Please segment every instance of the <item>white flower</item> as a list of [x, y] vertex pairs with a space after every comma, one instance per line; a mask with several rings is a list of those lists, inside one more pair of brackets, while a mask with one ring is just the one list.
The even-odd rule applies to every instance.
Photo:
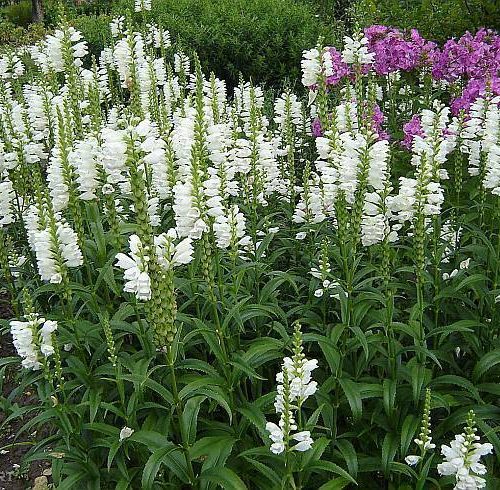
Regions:
[[14, 222], [14, 211], [13, 207], [15, 195], [12, 182], [8, 178], [0, 183], [0, 226], [6, 225]]
[[417, 455], [408, 455], [407, 457], [406, 455], [405, 462], [410, 466], [414, 466], [420, 461], [421, 457]]
[[246, 220], [244, 215], [240, 211], [238, 205], [233, 205], [228, 211], [227, 217], [226, 215], [217, 216], [213, 225], [213, 228], [216, 239], [217, 247], [222, 248], [227, 248], [231, 246], [234, 250], [241, 246], [246, 247], [250, 242], [250, 237], [246, 236]]
[[297, 126], [301, 123], [302, 115], [302, 106], [296, 95], [291, 93], [283, 93], [280, 97], [276, 99], [274, 109], [275, 116], [274, 117], [274, 121], [282, 128], [288, 120], [296, 126]]
[[307, 235], [307, 233], [305, 232], [300, 232], [296, 234], [295, 237], [298, 240], [304, 240]]
[[310, 87], [316, 84], [321, 70], [320, 55], [318, 49], [314, 48], [313, 49], [307, 50], [303, 52], [303, 58], [301, 62], [302, 72], [302, 84], [307, 87]]
[[46, 320], [43, 324], [42, 328], [40, 330], [41, 339], [40, 346], [40, 350], [42, 354], [46, 357], [54, 353], [54, 349], [52, 341], [52, 333], [56, 331], [58, 326], [57, 322], [52, 320]]
[[28, 369], [37, 370], [42, 366], [38, 359], [37, 347], [34, 342], [34, 331], [36, 332], [43, 319], [38, 319], [35, 315], [27, 321], [22, 321], [12, 320], [10, 323], [11, 333], [13, 337], [13, 343], [19, 356], [23, 358], [22, 362], [22, 366]]
[[151, 0], [135, 0], [135, 12], [147, 11], [151, 11]]
[[[119, 17], [113, 18], [111, 22], [110, 23], [110, 27], [111, 33], [113, 37], [117, 37], [122, 34], [124, 30], [124, 25], [125, 19], [124, 15]], [[101, 56], [102, 58], [102, 53]]]
[[201, 218], [200, 211], [195, 205], [195, 198], [193, 194], [194, 189], [189, 179], [185, 183], [180, 182], [175, 185], [173, 190], [174, 196], [174, 200], [173, 209], [175, 214], [176, 226], [177, 231], [180, 237], [184, 237], [188, 236], [193, 239], [200, 239], [203, 233], [208, 230], [208, 226], [205, 221]]
[[193, 255], [194, 251], [192, 245], [192, 241], [189, 237], [179, 240], [177, 244], [173, 243], [179, 239], [178, 235], [175, 229], [172, 228], [166, 233], [161, 234], [154, 239], [158, 261], [163, 268], [167, 269], [190, 263], [193, 259]]
[[126, 439], [130, 437], [135, 431], [135, 430], [126, 426], [120, 430], [119, 439], [120, 443], [121, 442]]
[[291, 448], [296, 451], [303, 452], [309, 450], [312, 446], [313, 442], [314, 442], [310, 435], [310, 431], [302, 431], [292, 435], [293, 440], [300, 441], [296, 445]]
[[284, 434], [281, 428], [277, 424], [270, 422], [266, 422], [266, 430], [270, 433], [269, 437], [273, 443], [270, 448], [271, 452], [275, 454], [281, 454], [285, 449], [284, 438]]
[[346, 36], [344, 39], [344, 49], [342, 53], [342, 56], [345, 62], [349, 64], [360, 64], [360, 65], [373, 63], [376, 54], [368, 52], [368, 40], [365, 36], [358, 35], [357, 37], [353, 38]]
[[312, 371], [318, 367], [318, 362], [316, 359], [308, 360], [304, 357], [300, 359], [295, 358], [285, 357], [283, 361], [283, 369], [281, 372], [276, 375], [276, 379], [279, 384], [277, 389], [278, 393], [275, 403], [275, 408], [278, 413], [283, 412], [283, 390], [284, 374], [283, 370], [287, 371], [290, 388], [290, 402], [296, 401], [300, 406], [310, 396], [311, 396], [317, 391], [317, 382], [312, 380]]
[[[270, 433], [270, 437], [273, 442], [270, 449], [274, 454], [280, 454], [285, 451], [293, 450], [303, 452], [311, 448], [313, 440], [309, 431], [303, 431], [295, 433], [297, 427], [294, 417], [294, 410], [300, 410], [304, 401], [315, 393], [317, 389], [317, 383], [311, 379], [311, 372], [318, 367], [318, 361], [314, 359], [308, 361], [303, 353], [302, 336], [300, 325], [296, 322], [293, 337], [293, 348], [294, 356], [283, 358], [282, 371], [275, 376], [278, 383], [274, 406], [276, 411], [280, 416], [279, 426], [271, 422], [266, 423], [266, 430]], [[295, 446], [289, 447], [290, 440], [299, 441]]]
[[444, 280], [448, 280], [454, 277], [458, 274], [458, 270], [456, 269], [455, 269], [450, 273], [446, 273], [446, 272], [442, 274], [443, 281]]
[[78, 244], [78, 238], [76, 233], [69, 225], [69, 224], [58, 216], [55, 217], [58, 221], [57, 228], [57, 236], [59, 243], [59, 247], [61, 255], [64, 260], [64, 264], [68, 267], [80, 267], [83, 263], [83, 256]]
[[459, 266], [461, 270], [468, 269], [469, 267], [471, 258], [470, 257], [465, 260], [461, 262]]
[[486, 487], [486, 480], [476, 475], [482, 475], [486, 474], [486, 467], [478, 461], [483, 456], [493, 452], [493, 446], [489, 443], [482, 444], [478, 442], [479, 437], [474, 435], [475, 429], [470, 426], [468, 434], [456, 435], [454, 439], [449, 446], [441, 445], [441, 452], [445, 459], [443, 463], [438, 464], [437, 468], [440, 475], [454, 475], [456, 479], [456, 484], [453, 490], [473, 490]]
[[130, 251], [130, 256], [119, 252], [116, 256], [117, 260], [116, 266], [124, 269], [124, 278], [126, 282], [124, 287], [124, 291], [134, 293], [139, 300], [147, 300], [151, 299], [151, 280], [148, 271], [148, 263], [150, 258], [144, 249], [139, 237], [136, 235], [131, 235], [129, 239]]
[[13, 253], [9, 258], [9, 267], [11, 268], [11, 272], [12, 276], [16, 278], [20, 276], [20, 271], [17, 269], [19, 269], [25, 264], [27, 260], [26, 256]]
[[54, 353], [54, 348], [52, 342], [52, 333], [57, 330], [57, 322], [38, 317], [38, 314], [29, 314], [26, 321], [11, 320], [10, 325], [13, 338], [13, 343], [19, 356], [22, 357], [22, 366], [28, 369], [37, 370], [41, 368], [40, 356], [48, 357]]
[[76, 143], [74, 149], [68, 154], [68, 160], [75, 169], [76, 173], [76, 179], [79, 186], [80, 195], [80, 199], [85, 200], [91, 200], [97, 197], [96, 192], [99, 185], [97, 163], [101, 157], [97, 139], [91, 136], [86, 139]]

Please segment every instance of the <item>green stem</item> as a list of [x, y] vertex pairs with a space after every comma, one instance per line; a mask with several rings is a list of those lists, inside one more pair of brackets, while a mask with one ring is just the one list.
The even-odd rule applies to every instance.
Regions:
[[183, 409], [182, 402], [179, 396], [175, 371], [174, 353], [171, 344], [168, 345], [166, 355], [167, 359], [167, 363], [170, 369], [171, 381], [173, 398], [179, 425], [182, 446], [190, 481], [189, 482], [192, 486], [195, 481], [195, 476], [189, 452], [189, 444], [188, 433], [187, 435], [182, 420]]

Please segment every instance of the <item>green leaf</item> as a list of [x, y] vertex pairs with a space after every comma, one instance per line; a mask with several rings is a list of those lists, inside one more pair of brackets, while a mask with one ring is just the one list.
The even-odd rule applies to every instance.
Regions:
[[206, 398], [206, 396], [197, 396], [190, 398], [186, 403], [182, 415], [182, 423], [184, 427], [184, 433], [188, 435], [188, 440], [191, 445], [196, 439], [197, 425], [197, 420], [201, 405]]
[[269, 486], [263, 488], [278, 488], [281, 483], [281, 479], [275, 471], [268, 466], [248, 456], [244, 456], [245, 461], [254, 467], [264, 478], [270, 482]]
[[431, 382], [431, 386], [443, 384], [449, 384], [458, 386], [463, 388], [468, 394], [472, 395], [475, 400], [481, 404], [482, 400], [476, 387], [468, 380], [462, 377], [454, 375], [445, 375], [436, 378]]
[[487, 372], [492, 368], [498, 364], [500, 364], [500, 348], [498, 348], [484, 355], [479, 361], [474, 368], [473, 373], [473, 380], [476, 382]]
[[198, 479], [202, 482], [210, 482], [215, 483], [219, 485], [225, 490], [247, 490], [247, 488], [243, 481], [231, 470], [225, 467], [217, 467], [213, 468], [209, 468], [202, 472]]
[[170, 445], [159, 449], [154, 451], [151, 455], [146, 463], [144, 468], [141, 482], [143, 490], [150, 490], [153, 488], [154, 482], [162, 463], [166, 464], [168, 460], [168, 456], [173, 452], [179, 450], [174, 444], [170, 443]]
[[360, 391], [358, 385], [353, 381], [346, 378], [340, 378], [339, 382], [346, 396], [352, 412], [353, 416], [355, 420], [360, 420], [362, 413], [362, 400], [360, 395]]
[[358, 469], [358, 460], [355, 448], [351, 441], [347, 439], [338, 439], [334, 442], [339, 449], [347, 465], [350, 474], [355, 478], [357, 477]]
[[413, 415], [408, 415], [405, 419], [401, 428], [400, 447], [401, 454], [406, 455], [417, 431], [420, 423], [418, 418]]
[[342, 477], [349, 480], [353, 484], [357, 485], [356, 480], [351, 476], [343, 469], [339, 466], [329, 461], [315, 461], [307, 466], [307, 470], [316, 471], [326, 471], [337, 474]]
[[344, 478], [335, 478], [337, 479], [333, 479], [319, 487], [319, 490], [341, 490], [351, 483], [352, 482], [348, 479]]
[[232, 422], [232, 412], [228, 401], [225, 392], [218, 386], [210, 385], [206, 387], [200, 387], [196, 388], [189, 393], [189, 395], [186, 393], [183, 394], [183, 399], [194, 396], [204, 395], [209, 398], [213, 399], [216, 403], [224, 409], [228, 415], [230, 425]]
[[64, 479], [57, 487], [58, 490], [74, 490], [78, 483], [82, 480], [86, 479], [88, 476], [86, 470], [81, 470], [77, 472], [72, 472], [71, 475]]
[[382, 446], [382, 466], [385, 474], [389, 476], [389, 467], [390, 463], [392, 463], [398, 448], [398, 438], [397, 434], [393, 433], [387, 433], [384, 438]]
[[394, 409], [395, 404], [397, 383], [396, 380], [388, 379], [383, 380], [383, 395], [384, 409], [387, 416], [392, 416]]

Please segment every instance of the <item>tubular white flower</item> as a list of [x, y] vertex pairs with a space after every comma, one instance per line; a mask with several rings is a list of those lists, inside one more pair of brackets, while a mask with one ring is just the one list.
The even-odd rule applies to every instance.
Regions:
[[155, 237], [154, 242], [156, 247], [156, 251], [158, 262], [163, 268], [167, 270], [178, 266], [190, 263], [193, 259], [193, 255], [194, 251], [191, 238], [188, 237], [181, 240], [176, 230], [172, 228], [167, 232]]
[[269, 437], [273, 443], [270, 448], [271, 452], [275, 454], [280, 454], [285, 451], [284, 436], [283, 430], [277, 424], [270, 422], [266, 422], [266, 430], [270, 433]]
[[40, 351], [46, 358], [54, 353], [54, 349], [52, 339], [52, 335], [57, 329], [58, 325], [56, 321], [50, 320], [45, 320], [40, 330]]
[[116, 256], [117, 261], [115, 265], [124, 270], [124, 278], [126, 282], [124, 287], [124, 291], [134, 293], [139, 300], [147, 300], [151, 299], [151, 280], [148, 272], [149, 268], [149, 263], [150, 257], [147, 250], [145, 250], [139, 237], [134, 234], [129, 237], [129, 242], [130, 254], [128, 255], [119, 252]]
[[420, 456], [416, 455], [409, 455], [405, 457], [405, 461], [409, 466], [413, 466], [417, 465], [421, 458]]
[[64, 171], [58, 148], [54, 148], [47, 169], [47, 184], [50, 191], [50, 195], [52, 199], [52, 204], [55, 212], [61, 211], [67, 208], [69, 201], [69, 189], [65, 178]]
[[58, 325], [56, 321], [42, 319], [36, 314], [32, 313], [27, 316], [27, 321], [22, 321], [14, 320], [10, 322], [11, 332], [13, 339], [13, 343], [19, 356], [22, 357], [22, 366], [28, 369], [35, 370], [39, 370], [42, 365], [41, 360], [50, 356], [54, 353], [54, 349], [52, 339], [52, 335], [57, 329]]
[[96, 192], [99, 186], [99, 173], [97, 165], [101, 158], [101, 154], [97, 139], [91, 136], [82, 141], [78, 141], [75, 146], [68, 155], [68, 160], [76, 172], [76, 179], [80, 193], [80, 199], [85, 200], [92, 200], [97, 198]]
[[302, 74], [302, 83], [305, 87], [309, 87], [313, 86], [318, 82], [318, 78], [321, 71], [320, 53], [318, 49], [312, 47], [312, 49], [303, 51], [303, 57], [301, 62]]
[[174, 54], [174, 69], [176, 73], [183, 73], [186, 78], [187, 78], [190, 72], [190, 65], [191, 65], [189, 57], [185, 54], [180, 51]]
[[7, 225], [15, 221], [14, 209], [13, 208], [15, 198], [15, 194], [12, 182], [7, 178], [2, 182], [0, 184], [0, 226]]
[[486, 487], [486, 480], [478, 475], [485, 475], [487, 470], [485, 466], [479, 462], [481, 457], [493, 452], [493, 445], [489, 443], [480, 444], [480, 437], [476, 435], [476, 431], [473, 412], [469, 412], [468, 422], [464, 433], [456, 435], [454, 439], [449, 446], [445, 445], [441, 445], [441, 453], [445, 458], [443, 463], [438, 464], [437, 468], [440, 475], [451, 475], [455, 476], [455, 483], [454, 490], [474, 490]]
[[109, 127], [104, 127], [101, 133], [102, 143], [101, 161], [106, 177], [107, 184], [118, 184], [121, 188], [128, 187], [128, 172], [126, 163], [127, 159], [127, 145], [125, 139], [127, 133], [123, 130], [116, 130]]
[[498, 104], [500, 103], [500, 97], [496, 97], [492, 102], [486, 113], [485, 120], [484, 136], [481, 147], [485, 155], [485, 174], [483, 184], [485, 188], [490, 189], [493, 194], [500, 196], [500, 109]]
[[66, 221], [59, 216], [56, 216], [57, 224], [57, 237], [59, 241], [59, 246], [60, 252], [66, 266], [72, 268], [81, 266], [83, 263], [83, 256], [78, 244], [78, 238], [75, 232]]
[[118, 37], [124, 34], [124, 27], [125, 19], [124, 15], [119, 17], [113, 18], [109, 25], [110, 25], [110, 27], [111, 33], [113, 37]]
[[305, 452], [311, 448], [314, 441], [313, 440], [310, 435], [310, 431], [302, 431], [292, 435], [292, 439], [299, 442], [293, 446], [292, 450], [301, 452]]
[[[319, 366], [316, 359], [307, 360], [303, 353], [302, 336], [298, 322], [295, 327], [292, 358], [288, 357], [284, 358], [281, 372], [275, 377], [278, 382], [277, 393], [274, 404], [276, 412], [280, 414], [279, 426], [269, 421], [266, 425], [266, 429], [270, 434], [269, 438], [273, 441], [270, 450], [277, 455], [289, 450], [306, 451], [312, 447], [313, 441], [309, 431], [303, 431], [295, 433], [297, 427], [294, 417], [294, 410], [300, 410], [304, 401], [317, 391], [317, 383], [312, 380], [311, 372]], [[296, 445], [289, 447], [292, 440], [297, 441]]]
[[281, 127], [289, 120], [291, 122], [296, 126], [300, 125], [302, 118], [302, 106], [296, 95], [292, 93], [283, 93], [280, 97], [276, 99], [274, 107], [274, 120], [276, 124]]
[[227, 216], [223, 215], [217, 216], [213, 225], [213, 228], [216, 240], [217, 247], [224, 249], [230, 247], [236, 250], [240, 247], [244, 248], [250, 244], [250, 237], [245, 235], [246, 223], [245, 216], [240, 211], [237, 205], [234, 205], [229, 208]]
[[364, 36], [358, 35], [353, 38], [346, 36], [344, 38], [344, 49], [342, 52], [342, 56], [345, 62], [349, 64], [360, 64], [358, 65], [370, 64], [374, 62], [375, 54], [368, 51], [368, 39]]
[[134, 8], [135, 12], [147, 11], [151, 11], [151, 0], [135, 0], [135, 6]]
[[14, 320], [10, 322], [10, 327], [13, 338], [13, 343], [19, 356], [22, 358], [22, 366], [28, 369], [36, 370], [40, 369], [41, 365], [38, 358], [37, 346], [34, 342], [34, 334], [38, 329], [43, 319], [39, 319], [34, 315], [26, 321], [22, 321]]
[[34, 250], [36, 255], [38, 271], [42, 280], [56, 284], [62, 282], [62, 277], [60, 273], [59, 267], [56, 261], [56, 256], [54, 250], [54, 245], [52, 242], [52, 238], [49, 230], [45, 229], [35, 233], [35, 239]]
[[173, 209], [175, 214], [176, 228], [180, 237], [185, 237], [189, 236], [193, 239], [199, 239], [204, 232], [208, 230], [208, 225], [202, 218], [199, 209], [195, 206], [195, 202], [193, 194], [193, 188], [189, 179], [184, 183], [179, 183], [174, 186], [174, 200]]
[[126, 439], [132, 436], [132, 435], [135, 431], [135, 430], [126, 426], [120, 430], [119, 437], [119, 441], [121, 442]]
[[[317, 388], [317, 382], [312, 380], [312, 371], [318, 367], [318, 362], [316, 359], [308, 360], [304, 358], [300, 359], [293, 359], [286, 356], [283, 360], [283, 370], [287, 368], [290, 385], [291, 402], [296, 401], [300, 405], [310, 396], [316, 392]], [[278, 386], [278, 394], [275, 403], [275, 408], [278, 414], [283, 410], [283, 404], [282, 387]], [[277, 374], [276, 379], [279, 383], [283, 383], [284, 377], [283, 371]]]

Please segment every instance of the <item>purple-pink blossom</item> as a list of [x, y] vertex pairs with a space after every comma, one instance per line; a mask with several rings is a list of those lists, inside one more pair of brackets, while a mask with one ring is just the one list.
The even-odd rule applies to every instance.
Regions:
[[315, 117], [311, 125], [311, 129], [313, 137], [318, 137], [323, 136], [323, 131], [321, 123], [319, 117]]
[[375, 25], [365, 29], [364, 33], [369, 42], [368, 47], [371, 52], [375, 53], [375, 61], [374, 68], [377, 74], [384, 75], [398, 70], [409, 71], [420, 67], [430, 63], [433, 59], [436, 48], [436, 44], [428, 41], [423, 38], [416, 29], [412, 29], [409, 33], [405, 33], [397, 29], [385, 26]]
[[411, 149], [415, 136], [419, 136], [423, 137], [424, 135], [419, 115], [414, 115], [411, 120], [403, 125], [404, 138], [401, 144], [404, 148]]
[[454, 99], [451, 104], [451, 110], [454, 115], [459, 114], [462, 110], [467, 112], [472, 104], [473, 104], [478, 97], [483, 96], [486, 92], [490, 92], [493, 96], [500, 95], [500, 78], [496, 76], [487, 80], [483, 79], [471, 79], [460, 96]]
[[345, 77], [349, 75], [351, 71], [347, 63], [345, 63], [340, 52], [334, 47], [329, 47], [329, 52], [332, 63], [332, 68], [333, 74], [327, 77], [326, 80], [327, 85], [335, 85], [341, 80]]
[[489, 76], [496, 76], [500, 69], [500, 37], [493, 31], [485, 29], [481, 29], [473, 36], [470, 32], [466, 32], [461, 38], [448, 40], [440, 51], [434, 52], [432, 74], [435, 79], [443, 79], [452, 82], [460, 78], [471, 79], [485, 79]]
[[390, 140], [389, 134], [381, 127], [385, 121], [385, 116], [379, 106], [376, 103], [373, 108], [372, 119], [372, 128], [374, 132], [378, 135], [379, 140]]

